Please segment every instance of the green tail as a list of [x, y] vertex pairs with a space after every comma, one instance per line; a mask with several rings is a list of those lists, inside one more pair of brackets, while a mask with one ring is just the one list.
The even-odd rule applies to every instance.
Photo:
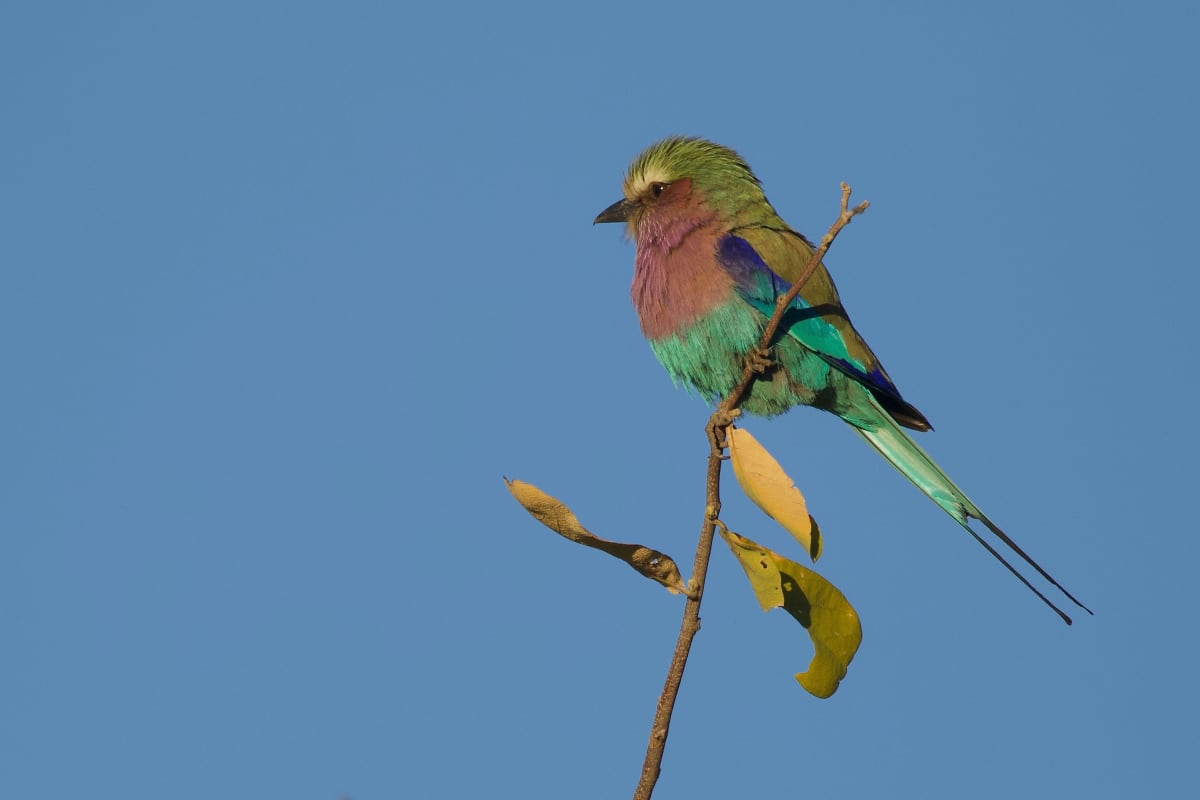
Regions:
[[1072, 619], [1036, 588], [989, 543], [969, 526], [969, 517], [979, 520], [1000, 540], [1075, 604], [1089, 613], [1093, 613], [1052, 577], [999, 528], [987, 518], [935, 463], [868, 394], [868, 399], [877, 409], [878, 422], [872, 430], [856, 426], [855, 430], [900, 472], [958, 522], [978, 542], [1069, 625]]

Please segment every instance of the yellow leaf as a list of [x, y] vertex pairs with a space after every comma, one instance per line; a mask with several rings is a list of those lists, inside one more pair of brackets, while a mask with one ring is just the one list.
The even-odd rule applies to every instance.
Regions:
[[626, 562], [643, 575], [660, 583], [673, 593], [690, 594], [674, 561], [668, 556], [659, 551], [636, 544], [629, 544], [609, 541], [596, 536], [582, 526], [578, 519], [565, 504], [535, 486], [519, 480], [509, 480], [505, 478], [506, 485], [515, 498], [528, 512], [545, 525], [569, 540], [603, 551]]
[[858, 615], [839, 590], [820, 575], [722, 527], [719, 532], [741, 564], [763, 609], [782, 607], [807, 629], [814, 647], [814, 655], [807, 671], [794, 676], [804, 689], [820, 698], [827, 698], [835, 692], [861, 642], [862, 634]]
[[805, 499], [792, 480], [763, 446], [746, 429], [730, 428], [727, 435], [734, 474], [744, 492], [759, 508], [785, 528], [804, 548], [814, 563], [822, 552], [822, 540], [818, 526], [807, 510]]

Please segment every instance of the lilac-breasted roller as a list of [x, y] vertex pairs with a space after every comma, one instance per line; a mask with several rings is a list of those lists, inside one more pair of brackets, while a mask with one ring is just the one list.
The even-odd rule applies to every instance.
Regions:
[[[696, 138], [672, 137], [650, 146], [633, 161], [623, 181], [623, 198], [600, 213], [594, 222], [624, 222], [637, 247], [631, 294], [643, 331], [655, 355], [675, 381], [688, 384], [712, 401], [725, 395], [740, 382], [746, 354], [755, 349], [777, 300], [806, 269], [815, 248], [776, 213], [747, 163], [729, 148]], [[801, 404], [836, 413], [1070, 625], [1071, 619], [968, 524], [973, 517], [1075, 604], [1089, 611], [980, 510], [902, 429], [931, 430], [924, 415], [904, 399], [874, 353], [852, 325], [825, 265], [818, 265], [787, 313], [773, 347], [774, 366], [753, 384], [741, 407], [749, 413], [770, 417]]]

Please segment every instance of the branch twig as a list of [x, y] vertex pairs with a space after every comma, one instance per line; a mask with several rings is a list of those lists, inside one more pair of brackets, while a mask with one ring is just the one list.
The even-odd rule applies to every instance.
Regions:
[[[740, 382], [722, 400], [709, 419], [706, 428], [710, 443], [706, 474], [706, 502], [704, 519], [696, 551], [690, 587], [692, 591], [686, 602], [681, 627], [663, 690], [659, 697], [642, 771], [633, 800], [649, 800], [659, 775], [674, 706], [687, 662], [692, 642], [701, 625], [699, 613], [720, 507], [720, 476], [728, 429], [738, 415], [740, 406], [753, 383], [762, 373], [749, 353]], [[837, 236], [854, 217], [864, 212], [870, 204], [864, 201], [853, 208], [848, 207], [851, 189], [844, 181], [841, 185], [841, 213], [821, 241], [801, 276], [794, 282], [788, 293], [778, 299], [774, 313], [766, 325], [758, 345], [758, 351], [766, 351], [771, 345], [787, 310], [819, 265]]]

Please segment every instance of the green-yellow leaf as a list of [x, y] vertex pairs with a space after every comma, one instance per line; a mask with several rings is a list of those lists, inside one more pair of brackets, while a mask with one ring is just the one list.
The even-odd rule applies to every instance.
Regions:
[[609, 541], [596, 536], [584, 528], [572, 511], [560, 501], [531, 484], [518, 480], [506, 480], [506, 485], [517, 501], [533, 516], [553, 531], [574, 542], [603, 551], [626, 562], [643, 575], [660, 583], [673, 593], [689, 594], [676, 564], [670, 557], [656, 550], [637, 544], [629, 544]]
[[765, 548], [750, 540], [722, 527], [720, 532], [743, 568], [763, 609], [782, 607], [807, 629], [814, 647], [814, 655], [807, 671], [794, 676], [803, 688], [819, 698], [827, 698], [835, 692], [861, 642], [862, 634], [858, 615], [838, 589], [818, 574]]
[[804, 548], [814, 563], [822, 552], [822, 537], [814, 519], [808, 513], [805, 499], [792, 480], [773, 457], [747, 430], [730, 427], [727, 436], [733, 470], [737, 480], [745, 493], [759, 508], [785, 528]]

